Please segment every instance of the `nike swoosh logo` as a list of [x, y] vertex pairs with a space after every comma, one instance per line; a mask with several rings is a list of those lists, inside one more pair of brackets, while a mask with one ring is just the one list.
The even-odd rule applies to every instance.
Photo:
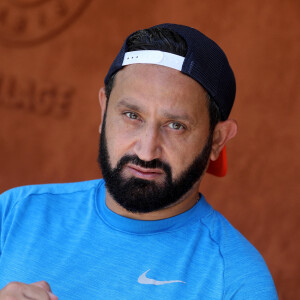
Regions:
[[143, 284], [160, 285], [162, 285], [174, 283], [187, 283], [179, 280], [164, 281], [160, 281], [153, 279], [147, 277], [146, 274], [151, 270], [149, 269], [141, 275], [140, 275], [138, 279], [138, 283]]

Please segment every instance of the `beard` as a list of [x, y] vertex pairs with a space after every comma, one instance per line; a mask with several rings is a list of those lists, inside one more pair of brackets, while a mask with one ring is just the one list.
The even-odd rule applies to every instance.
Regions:
[[[136, 155], [125, 155], [119, 160], [115, 169], [111, 165], [107, 146], [106, 131], [106, 111], [105, 113], [100, 138], [100, 142], [98, 160], [103, 176], [107, 190], [116, 202], [128, 211], [135, 213], [147, 213], [160, 210], [173, 205], [179, 201], [192, 187], [200, 178], [205, 171], [209, 158], [212, 146], [212, 134], [211, 132], [202, 151], [184, 171], [179, 175], [177, 179], [172, 180], [172, 170], [170, 165], [158, 159], [147, 161], [143, 161]], [[122, 175], [122, 169], [129, 163], [146, 168], [161, 168], [166, 176], [164, 182], [157, 182], [134, 177], [126, 178]]]

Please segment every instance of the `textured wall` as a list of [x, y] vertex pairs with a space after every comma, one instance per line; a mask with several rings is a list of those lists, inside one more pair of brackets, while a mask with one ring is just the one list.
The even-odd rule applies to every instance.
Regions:
[[223, 180], [208, 175], [204, 180], [201, 189], [213, 206], [224, 214], [258, 249], [264, 256], [273, 275], [281, 299], [295, 299], [300, 297], [299, 248], [299, 156], [299, 72], [299, 2], [295, 0], [252, 1], [228, 0], [217, 1], [179, 0], [124, 1], [52, 0], [37, 1], [31, 0], [0, 0], [0, 191], [19, 185], [52, 182], [61, 182], [92, 179], [100, 176], [96, 161], [98, 148], [98, 126], [100, 119], [97, 94], [107, 70], [126, 35], [134, 30], [163, 22], [183, 23], [199, 29], [218, 42], [227, 54], [237, 77], [237, 100], [231, 116], [239, 123], [239, 135], [228, 145], [229, 173]]

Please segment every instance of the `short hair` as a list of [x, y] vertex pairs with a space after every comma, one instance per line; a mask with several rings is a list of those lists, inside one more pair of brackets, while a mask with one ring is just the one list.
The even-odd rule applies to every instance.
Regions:
[[[177, 33], [169, 29], [165, 28], [150, 28], [146, 29], [140, 30], [134, 33], [128, 38], [126, 46], [127, 46], [127, 51], [148, 50], [158, 50], [175, 54], [185, 57], [187, 52], [187, 45], [184, 39]], [[210, 132], [212, 133], [217, 123], [221, 120], [221, 116], [219, 108], [208, 93], [206, 90], [207, 101], [206, 102], [210, 120]], [[108, 100], [110, 96], [114, 83], [116, 72], [109, 79], [105, 87], [105, 93]]]

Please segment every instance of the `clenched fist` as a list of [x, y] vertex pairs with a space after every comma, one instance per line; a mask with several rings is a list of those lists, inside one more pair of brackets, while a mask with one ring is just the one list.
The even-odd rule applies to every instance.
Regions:
[[51, 289], [48, 283], [44, 281], [34, 283], [30, 284], [26, 284], [18, 282], [12, 282], [7, 285], [1, 290], [0, 291], [0, 300], [21, 300], [25, 299], [40, 300], [58, 300], [58, 297], [52, 294]]

